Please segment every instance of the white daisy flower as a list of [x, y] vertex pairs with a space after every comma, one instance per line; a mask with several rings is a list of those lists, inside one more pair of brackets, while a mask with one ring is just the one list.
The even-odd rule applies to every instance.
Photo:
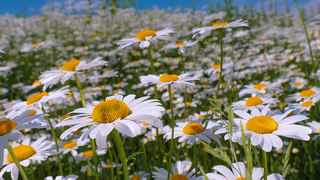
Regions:
[[38, 118], [42, 118], [44, 114], [32, 115], [33, 111], [31, 109], [11, 118], [7, 118], [9, 117], [7, 115], [4, 120], [3, 118], [0, 122], [0, 165], [4, 164], [3, 163], [3, 151], [7, 144], [10, 139], [10, 141], [15, 140], [19, 140], [19, 139], [23, 138], [23, 134], [19, 131], [31, 128], [41, 128], [42, 124], [36, 121]]
[[164, 49], [174, 49], [178, 48], [180, 53], [183, 54], [185, 53], [185, 49], [186, 47], [190, 47], [196, 44], [198, 42], [194, 41], [195, 42], [189, 41], [183, 41], [185, 42], [173, 43], [169, 44], [165, 46], [164, 45]]
[[244, 89], [243, 89], [239, 92], [239, 96], [241, 97], [247, 94], [251, 94], [253, 96], [259, 95], [257, 94], [263, 95], [267, 94], [267, 91], [270, 90], [277, 88], [278, 84], [272, 84], [268, 82], [264, 81], [262, 81], [262, 82], [254, 84], [246, 85]]
[[[46, 137], [43, 137], [31, 143], [29, 138], [25, 138], [21, 144], [19, 145], [17, 144], [12, 148], [15, 155], [21, 166], [28, 167], [30, 163], [40, 162], [47, 159], [48, 156], [53, 155], [56, 153], [55, 147], [53, 142], [46, 140]], [[18, 180], [19, 172], [19, 171], [11, 156], [10, 155], [6, 149], [4, 152], [4, 157], [7, 157], [4, 161], [4, 165], [5, 165], [0, 172], [0, 179], [3, 179], [3, 176], [5, 172], [10, 172], [11, 174], [11, 179], [14, 180]]]
[[140, 76], [140, 79], [143, 84], [155, 84], [159, 87], [165, 87], [170, 84], [171, 84], [174, 86], [182, 86], [180, 85], [194, 86], [194, 84], [189, 82], [190, 81], [198, 80], [198, 78], [194, 77], [193, 74], [189, 73], [183, 73], [185, 74], [178, 75], [174, 74], [170, 74], [154, 75]]
[[298, 109], [298, 112], [306, 111], [310, 111], [310, 110], [312, 107], [313, 106], [317, 103], [318, 100], [315, 98], [310, 98], [312, 99], [307, 99], [301, 102], [297, 103], [295, 103], [291, 104], [292, 108], [296, 109], [297, 111]]
[[85, 145], [89, 142], [88, 139], [82, 141], [79, 139], [75, 139], [77, 140], [71, 140], [64, 143], [63, 144], [60, 149], [61, 149], [62, 153], [63, 155], [64, 153], [64, 155], [69, 153], [69, 151], [72, 155], [72, 156], [76, 157], [78, 154], [78, 148]]
[[108, 62], [104, 61], [101, 57], [99, 57], [90, 62], [83, 61], [78, 59], [74, 59], [67, 61], [62, 65], [60, 69], [49, 70], [42, 73], [40, 77], [40, 81], [44, 86], [43, 85], [43, 90], [45, 90], [60, 82], [63, 84], [68, 80], [72, 79], [75, 73], [81, 72], [92, 68], [102, 66], [106, 66]]
[[[77, 163], [80, 160], [89, 160], [93, 158], [93, 152], [92, 150], [89, 150], [82, 152], [77, 155], [79, 156], [76, 156]], [[107, 153], [107, 150], [105, 149], [98, 149], [97, 148], [96, 153], [98, 156], [100, 155], [103, 155]]]
[[290, 96], [288, 99], [289, 101], [296, 100], [294, 101], [299, 101], [303, 99], [308, 99], [313, 98], [320, 99], [320, 90], [319, 88], [311, 87], [313, 88], [305, 89], [303, 90]]
[[54, 178], [51, 176], [46, 177], [44, 180], [74, 180], [78, 179], [78, 176], [73, 174], [69, 175], [65, 177], [61, 176], [56, 176], [58, 177]]
[[139, 47], [143, 49], [149, 47], [151, 43], [157, 43], [158, 39], [163, 40], [170, 40], [170, 38], [169, 34], [174, 33], [173, 29], [171, 28], [167, 28], [159, 31], [155, 31], [151, 29], [146, 29], [142, 30], [137, 33], [135, 38], [131, 38], [125, 39], [120, 40], [117, 44], [120, 46], [119, 49], [122, 49], [126, 47], [130, 46], [134, 44], [139, 43]]
[[[193, 170], [189, 172], [189, 170], [192, 164], [190, 161], [177, 161], [176, 164], [172, 165], [172, 170], [170, 176], [169, 176], [171, 180], [185, 179], [190, 180], [202, 180], [202, 178], [198, 177], [194, 177], [194, 168]], [[155, 180], [167, 180], [168, 175], [168, 171], [166, 169], [162, 168], [155, 167], [155, 171], [152, 173]]]
[[303, 88], [307, 85], [307, 81], [305, 79], [301, 78], [296, 78], [291, 82], [291, 86], [298, 89], [302, 89]]
[[246, 111], [252, 108], [257, 108], [261, 109], [272, 104], [274, 104], [279, 101], [275, 98], [267, 97], [251, 96], [253, 97], [249, 97], [244, 100], [239, 101], [232, 103], [232, 108], [235, 110], [242, 110]]
[[270, 116], [268, 115], [270, 112], [268, 108], [263, 108], [261, 111], [257, 108], [251, 108], [251, 114], [240, 110], [235, 110], [234, 113], [240, 117], [238, 118], [234, 118], [234, 122], [237, 128], [232, 134], [232, 141], [242, 144], [242, 139], [240, 127], [243, 125], [244, 132], [246, 139], [250, 138], [252, 145], [256, 146], [260, 146], [264, 151], [269, 152], [271, 151], [273, 146], [277, 149], [282, 148], [283, 143], [279, 136], [283, 136], [289, 138], [297, 139], [306, 141], [310, 139], [309, 134], [311, 134], [311, 129], [307, 127], [301, 125], [293, 124], [307, 119], [309, 119], [303, 115], [297, 115], [287, 116], [293, 111], [290, 110], [280, 115], [276, 115]]
[[[218, 124], [209, 121], [208, 124], [204, 124], [199, 121], [191, 121], [189, 122], [180, 122], [176, 123], [177, 127], [174, 128], [174, 137], [172, 138], [179, 138], [177, 142], [186, 142], [191, 145], [196, 144], [198, 144], [202, 141], [200, 140], [210, 143], [212, 139], [216, 141], [218, 143], [220, 143], [219, 136], [214, 134], [213, 132], [213, 128], [217, 126]], [[170, 140], [172, 135], [172, 129], [168, 126], [167, 125], [164, 129], [165, 133], [164, 137], [168, 140]]]
[[38, 109], [42, 109], [43, 106], [47, 103], [52, 100], [62, 99], [66, 99], [68, 97], [66, 96], [69, 92], [70, 91], [68, 85], [57, 90], [49, 92], [44, 91], [39, 93], [34, 94], [28, 97], [26, 101], [20, 102], [17, 103], [10, 108], [9, 111], [13, 111], [10, 113], [16, 112], [20, 112], [31, 108]]
[[141, 129], [138, 123], [143, 122], [152, 125], [156, 127], [162, 128], [162, 123], [160, 119], [164, 111], [164, 109], [158, 101], [153, 99], [148, 99], [148, 97], [142, 97], [135, 100], [135, 95], [129, 95], [124, 97], [119, 95], [115, 95], [107, 98], [103, 101], [98, 104], [91, 105], [86, 107], [77, 109], [71, 113], [78, 114], [73, 116], [72, 115], [72, 120], [63, 121], [56, 126], [63, 126], [74, 125], [66, 131], [64, 131], [60, 138], [63, 139], [69, 134], [83, 127], [92, 126], [85, 132], [84, 132], [80, 138], [83, 140], [90, 136], [90, 138], [95, 139], [97, 144], [99, 148], [106, 148], [106, 139], [109, 133], [115, 128], [121, 133], [127, 136], [133, 137], [141, 134]]
[[[213, 169], [213, 170], [217, 171], [214, 173], [210, 173], [206, 174], [209, 180], [240, 180], [245, 179], [246, 171], [247, 171], [244, 163], [242, 162], [235, 162], [237, 163], [232, 163], [231, 171], [228, 167], [221, 165], [214, 166]], [[261, 180], [263, 177], [264, 169], [259, 167], [254, 167], [252, 170], [252, 180]], [[267, 180], [284, 180], [281, 175], [277, 173], [274, 173], [267, 176]]]
[[216, 22], [214, 23], [210, 26], [204, 26], [200, 28], [194, 28], [192, 31], [192, 33], [194, 33], [193, 37], [194, 37], [199, 34], [201, 35], [214, 30], [221, 29], [226, 29], [240, 27], [248, 27], [248, 24], [246, 20], [239, 19], [234, 21], [229, 23], [230, 22]]

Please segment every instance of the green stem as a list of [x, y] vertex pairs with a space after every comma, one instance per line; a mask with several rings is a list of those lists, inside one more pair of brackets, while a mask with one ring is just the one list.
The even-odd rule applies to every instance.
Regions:
[[10, 155], [12, 158], [14, 162], [18, 168], [19, 171], [21, 175], [23, 180], [28, 180], [28, 179], [23, 169], [19, 163], [19, 162], [16, 157], [13, 151], [11, 146], [8, 144], [6, 145], [8, 146], [6, 146]]
[[151, 64], [151, 65], [150, 69], [152, 74], [155, 74], [154, 63], [151, 52], [151, 48], [149, 45], [148, 50], [148, 57]]
[[[95, 175], [95, 179], [97, 180], [99, 179], [98, 174], [98, 158], [96, 152], [95, 141], [94, 139], [90, 139], [93, 153], [93, 161], [95, 168], [96, 173], [94, 173]], [[82, 107], [85, 107], [86, 106], [85, 101], [84, 95], [82, 89], [77, 73], [74, 74], [76, 84], [79, 92], [80, 93], [81, 103]], [[90, 129], [90, 126], [89, 127]]]
[[171, 112], [171, 124], [172, 132], [170, 144], [169, 161], [167, 167], [168, 171], [168, 175], [167, 179], [169, 179], [171, 171], [172, 156], [174, 143], [174, 130], [175, 124], [174, 117], [173, 106], [172, 99], [171, 84], [168, 85], [169, 100]]
[[111, 165], [112, 163], [111, 170], [111, 180], [114, 180], [114, 173], [113, 160], [112, 153], [111, 149], [109, 150], [108, 151], [109, 158], [110, 160]]
[[74, 74], [76, 84], [79, 92], [80, 94], [81, 102], [83, 107], [87, 106], [85, 104], [85, 100], [83, 92], [81, 86], [77, 73]]
[[[62, 164], [61, 162], [60, 151], [58, 142], [55, 130], [50, 120], [49, 116], [44, 117], [46, 118], [50, 127], [50, 131], [53, 138], [55, 142], [56, 151], [58, 152], [57, 157], [58, 159], [59, 173], [62, 177], [63, 175]], [[44, 108], [43, 106], [42, 109], [42, 110], [44, 114], [47, 114], [45, 109]]]
[[125, 153], [121, 139], [121, 138], [117, 130], [115, 128], [111, 133], [113, 137], [114, 141], [118, 151], [120, 160], [121, 160], [123, 168], [123, 171], [124, 179], [127, 180], [129, 179], [128, 173], [127, 162], [126, 154]]
[[263, 176], [264, 180], [267, 180], [268, 172], [267, 156], [267, 151], [266, 153], [263, 149], [262, 151], [264, 152], [262, 152], [263, 156], [263, 162], [264, 172]]
[[308, 47], [310, 56], [311, 58], [313, 71], [314, 75], [314, 80], [317, 87], [318, 85], [318, 81], [316, 73], [317, 69], [317, 65], [314, 58], [312, 50], [310, 43], [310, 40], [308, 34], [307, 28], [301, 11], [296, 1], [297, 0], [294, 0], [295, 4], [296, 7], [300, 17], [301, 21], [302, 22], [305, 35], [307, 42]]
[[151, 165], [150, 166], [150, 162], [147, 157], [147, 154], [144, 142], [141, 140], [141, 142], [140, 140], [141, 144], [144, 156], [146, 168], [149, 172], [149, 178], [152, 179], [152, 169], [153, 169]]
[[223, 32], [221, 29], [219, 32], [219, 36], [220, 52], [220, 71], [218, 83], [217, 85], [216, 96], [218, 98], [220, 87], [220, 85], [222, 81], [223, 65], [224, 54], [223, 49], [223, 41], [222, 43], [223, 37]]

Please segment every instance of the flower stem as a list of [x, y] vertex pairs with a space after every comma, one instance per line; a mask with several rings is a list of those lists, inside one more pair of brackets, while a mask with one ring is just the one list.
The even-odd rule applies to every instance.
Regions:
[[19, 163], [19, 162], [16, 157], [13, 151], [11, 146], [8, 144], [6, 145], [8, 146], [6, 146], [10, 155], [12, 158], [14, 162], [18, 168], [19, 171], [21, 175], [23, 180], [28, 180], [28, 179], [23, 169]]
[[121, 160], [123, 168], [123, 172], [124, 178], [122, 179], [128, 180], [129, 176], [128, 175], [127, 160], [123, 146], [122, 141], [121, 143], [121, 138], [117, 130], [115, 129], [111, 132], [116, 146], [118, 150], [120, 160]]
[[266, 153], [263, 149], [263, 162], [264, 172], [263, 176], [264, 180], [267, 180], [268, 172], [267, 156], [267, 151]]
[[108, 151], [108, 153], [110, 161], [111, 165], [112, 163], [111, 170], [111, 180], [114, 180], [114, 172], [113, 161], [112, 152], [110, 148]]
[[223, 41], [223, 32], [221, 29], [219, 32], [219, 36], [220, 52], [220, 71], [219, 78], [217, 86], [216, 94], [216, 98], [218, 98], [220, 86], [222, 79], [223, 75], [222, 77], [223, 69], [223, 63], [224, 55], [223, 48], [223, 44], [222, 39]]
[[[95, 141], [94, 139], [91, 139], [91, 143], [93, 154], [93, 161], [95, 168], [96, 173], [94, 173], [95, 175], [96, 180], [98, 180], [99, 179], [98, 174], [98, 160], [96, 152]], [[81, 103], [82, 107], [85, 107], [86, 106], [85, 101], [84, 95], [82, 89], [77, 73], [74, 74], [76, 84], [79, 92], [80, 93]]]
[[[55, 142], [56, 151], [58, 152], [57, 156], [58, 160], [59, 173], [62, 177], [63, 175], [62, 164], [61, 162], [60, 151], [58, 142], [55, 130], [50, 120], [49, 116], [45, 116], [45, 117], [47, 120], [50, 127], [50, 131], [53, 138]], [[47, 114], [45, 109], [44, 108], [43, 106], [42, 109], [42, 110], [44, 114]]]
[[81, 102], [83, 107], [85, 107], [85, 101], [83, 92], [81, 86], [77, 73], [74, 74], [76, 84], [79, 92], [80, 94]]
[[[155, 74], [154, 62], [152, 56], [151, 52], [151, 48], [149, 46], [148, 48], [148, 57], [151, 64], [150, 70], [151, 72], [151, 74]], [[154, 83], [154, 88], [155, 98], [158, 99], [157, 85], [155, 84]]]
[[172, 156], [174, 143], [174, 130], [175, 124], [174, 117], [173, 106], [172, 99], [171, 84], [168, 85], [169, 100], [171, 112], [171, 124], [172, 132], [170, 144], [169, 161], [167, 167], [168, 171], [168, 175], [167, 179], [169, 179], [171, 171]]
[[303, 16], [299, 7], [296, 1], [297, 0], [294, 0], [295, 4], [296, 7], [300, 17], [301, 21], [302, 22], [305, 35], [307, 42], [308, 47], [310, 56], [311, 57], [312, 65], [314, 76], [315, 85], [318, 86], [318, 81], [316, 72], [317, 70], [317, 65], [314, 58], [312, 50], [310, 43], [310, 39], [309, 38], [307, 29]]

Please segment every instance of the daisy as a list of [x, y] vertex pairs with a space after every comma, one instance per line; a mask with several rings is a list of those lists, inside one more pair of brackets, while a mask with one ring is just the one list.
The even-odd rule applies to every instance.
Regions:
[[[208, 124], [204, 124], [199, 121], [191, 121], [189, 122], [180, 122], [176, 123], [177, 127], [174, 128], [174, 137], [172, 138], [178, 138], [178, 142], [186, 142], [191, 145], [196, 144], [198, 144], [202, 141], [200, 140], [210, 143], [212, 139], [216, 141], [218, 143], [220, 143], [218, 134], [216, 135], [212, 132], [214, 127], [218, 125], [217, 124], [213, 122], [208, 122]], [[165, 133], [164, 137], [168, 140], [170, 140], [172, 135], [172, 131], [170, 127], [166, 126], [164, 129]]]
[[201, 35], [214, 30], [222, 29], [226, 29], [240, 27], [248, 27], [248, 24], [246, 20], [239, 19], [229, 23], [230, 22], [216, 22], [214, 23], [210, 26], [206, 26], [199, 28], [194, 28], [192, 31], [192, 33], [194, 33], [193, 37], [194, 37], [199, 34]]
[[68, 85], [57, 90], [49, 92], [44, 91], [39, 93], [34, 94], [28, 97], [26, 101], [21, 102], [17, 103], [10, 108], [9, 110], [15, 112], [19, 112], [22, 110], [26, 110], [31, 108], [38, 109], [42, 109], [43, 106], [47, 103], [52, 100], [62, 99], [66, 99], [68, 97], [66, 96], [69, 92], [70, 91]]
[[78, 179], [78, 176], [73, 174], [69, 175], [65, 177], [61, 176], [56, 176], [58, 177], [54, 178], [51, 176], [46, 177], [44, 180], [74, 180]]
[[140, 76], [140, 79], [141, 83], [146, 84], [155, 84], [159, 87], [164, 87], [170, 84], [171, 84], [174, 86], [182, 86], [180, 85], [194, 86], [194, 84], [189, 82], [190, 81], [198, 80], [198, 78], [194, 77], [193, 74], [189, 73], [185, 73], [180, 75], [174, 74], [168, 74], [154, 75]]
[[119, 49], [122, 49], [126, 47], [130, 46], [134, 44], [139, 43], [139, 47], [143, 49], [149, 47], [150, 45], [150, 43], [157, 43], [158, 39], [163, 40], [170, 40], [170, 38], [169, 34], [174, 33], [173, 29], [171, 28], [167, 28], [159, 31], [155, 31], [151, 29], [146, 29], [142, 30], [137, 33], [135, 38], [131, 38], [125, 39], [120, 40], [117, 44], [120, 46]]
[[314, 98], [319, 99], [320, 97], [320, 89], [318, 88], [311, 87], [313, 88], [305, 89], [303, 90], [290, 96], [290, 97], [287, 99], [291, 101], [292, 100], [299, 101], [303, 99], [307, 99]]
[[[192, 164], [190, 161], [179, 161], [174, 165], [172, 165], [172, 170], [170, 176], [169, 176], [171, 180], [181, 179], [194, 180], [199, 180], [203, 178], [199, 177], [198, 178], [193, 175], [194, 173], [194, 169], [191, 171], [189, 171], [190, 168]], [[152, 173], [155, 180], [167, 180], [168, 175], [168, 171], [166, 169], [162, 168], [155, 167], [155, 171]]]
[[198, 42], [194, 41], [195, 42], [189, 41], [183, 41], [185, 42], [173, 43], [172, 43], [168, 45], [164, 46], [164, 49], [179, 49], [179, 51], [182, 55], [183, 54], [185, 53], [185, 49], [186, 47], [190, 47], [196, 44]]
[[[21, 144], [17, 144], [12, 148], [15, 155], [21, 166], [28, 167], [30, 163], [38, 162], [38, 163], [42, 161], [47, 159], [48, 156], [53, 155], [56, 153], [54, 144], [50, 141], [46, 140], [46, 137], [42, 137], [40, 138], [34, 142], [30, 142], [30, 138], [25, 138]], [[5, 172], [10, 172], [11, 174], [11, 179], [14, 180], [18, 180], [19, 173], [18, 169], [11, 156], [6, 149], [4, 152], [4, 157], [7, 157], [4, 161], [4, 166], [0, 172], [0, 179], [3, 179], [3, 176]]]
[[40, 81], [44, 86], [43, 85], [43, 90], [45, 90], [60, 82], [63, 84], [68, 80], [70, 80], [74, 75], [76, 73], [96, 67], [102, 66], [106, 66], [108, 62], [104, 61], [101, 57], [99, 57], [90, 62], [83, 61], [78, 59], [74, 59], [67, 61], [62, 65], [60, 69], [49, 70], [42, 73], [40, 77]]
[[33, 111], [32, 110], [28, 110], [14, 117], [10, 118], [9, 119], [7, 115], [4, 119], [0, 120], [0, 165], [4, 164], [3, 163], [3, 151], [9, 141], [19, 140], [19, 139], [23, 138], [23, 134], [19, 130], [23, 130], [31, 128], [39, 128], [43, 125], [35, 120], [44, 116], [41, 114], [36, 115], [32, 115]]
[[[245, 179], [246, 171], [245, 164], [242, 162], [235, 162], [237, 163], [232, 163], [231, 170], [228, 167], [221, 165], [214, 166], [213, 169], [214, 170], [217, 172], [213, 173], [206, 174], [209, 180], [240, 180]], [[264, 169], [259, 167], [254, 167], [252, 170], [252, 180], [261, 180], [263, 177]], [[277, 173], [274, 173], [267, 176], [267, 180], [284, 180], [281, 175]]]
[[268, 82], [264, 81], [262, 81], [262, 82], [254, 84], [246, 85], [244, 89], [243, 89], [239, 92], [239, 96], [241, 97], [247, 94], [251, 94], [252, 96], [256, 96], [258, 94], [262, 95], [267, 94], [267, 90], [269, 90], [274, 89], [278, 87], [278, 84], [272, 84]]
[[240, 117], [238, 118], [234, 118], [234, 122], [237, 128], [232, 135], [232, 141], [242, 144], [242, 139], [240, 127], [243, 125], [244, 132], [246, 139], [250, 138], [252, 145], [256, 146], [260, 146], [264, 151], [269, 152], [271, 151], [273, 146], [277, 149], [282, 148], [283, 143], [279, 136], [283, 136], [289, 138], [297, 139], [306, 141], [310, 139], [309, 134], [311, 133], [311, 129], [307, 127], [300, 125], [295, 124], [295, 123], [308, 119], [305, 115], [297, 115], [287, 116], [293, 111], [291, 110], [287, 111], [283, 114], [270, 116], [270, 110], [266, 107], [261, 110], [261, 111], [257, 108], [251, 108], [251, 114], [240, 110], [235, 110], [234, 113]]
[[301, 78], [297, 78], [295, 79], [291, 82], [291, 86], [294, 88], [300, 89], [304, 88], [307, 84], [307, 81], [305, 79]]
[[261, 109], [272, 104], [275, 104], [278, 100], [274, 98], [269, 97], [265, 97], [254, 96], [250, 97], [249, 97], [244, 100], [239, 101], [232, 103], [232, 106], [235, 111], [237, 109], [247, 111], [252, 108], [257, 108]]
[[306, 111], [310, 111], [310, 110], [312, 107], [313, 106], [317, 103], [318, 99], [314, 98], [310, 99], [307, 99], [301, 102], [297, 103], [295, 103], [291, 104], [292, 108], [293, 108], [299, 111], [299, 112]]
[[89, 141], [87, 139], [83, 141], [82, 141], [79, 139], [75, 140], [71, 140], [64, 143], [63, 144], [61, 148], [60, 148], [62, 152], [64, 155], [69, 153], [70, 152], [74, 157], [78, 155], [78, 151], [77, 151], [79, 147], [86, 145]]
[[72, 116], [72, 120], [63, 121], [56, 126], [61, 126], [74, 125], [67, 130], [61, 135], [61, 139], [63, 139], [69, 134], [83, 127], [92, 126], [85, 132], [84, 132], [80, 138], [83, 140], [90, 136], [90, 138], [95, 139], [98, 147], [102, 148], [106, 148], [106, 139], [110, 132], [115, 128], [121, 133], [128, 136], [133, 137], [137, 135], [141, 134], [141, 129], [138, 123], [143, 122], [152, 125], [156, 127], [162, 128], [162, 123], [160, 119], [164, 111], [164, 109], [158, 101], [153, 99], [148, 99], [148, 97], [142, 97], [135, 100], [135, 95], [129, 95], [124, 97], [119, 95], [108, 97], [103, 101], [82, 108], [77, 109], [70, 113], [77, 114], [77, 115]]
[[[83, 161], [89, 160], [93, 158], [93, 152], [92, 150], [89, 150], [82, 152], [77, 155], [79, 156], [76, 156], [76, 160], [78, 161], [81, 160], [85, 160]], [[101, 155], [105, 155], [107, 152], [107, 150], [105, 149], [98, 149], [97, 148], [96, 153], [98, 156]]]

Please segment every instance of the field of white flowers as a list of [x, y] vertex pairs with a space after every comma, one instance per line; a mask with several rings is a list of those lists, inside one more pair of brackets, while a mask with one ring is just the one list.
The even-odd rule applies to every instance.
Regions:
[[236, 7], [227, 6], [223, 9], [215, 9], [211, 12], [162, 10], [155, 9], [138, 12], [130, 8], [125, 9], [112, 7], [101, 4], [97, 9], [87, 9], [82, 13], [46, 8], [42, 15], [23, 17], [8, 15], [0, 15], [0, 179], [47, 180], [101, 179], [114, 180], [244, 180], [318, 179], [320, 172], [320, 86], [320, 15], [307, 16], [297, 7], [299, 14], [276, 14], [260, 11], [238, 11]]

